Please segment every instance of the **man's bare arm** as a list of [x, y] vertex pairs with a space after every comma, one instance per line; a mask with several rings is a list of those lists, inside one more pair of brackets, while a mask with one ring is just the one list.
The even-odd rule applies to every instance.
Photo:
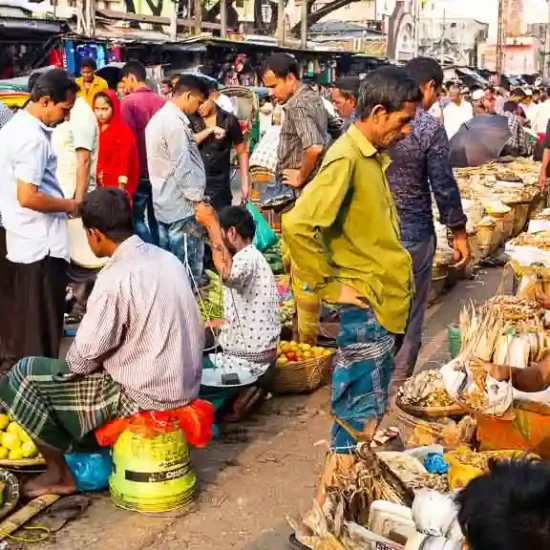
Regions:
[[304, 150], [302, 156], [300, 170], [300, 180], [303, 186], [308, 179], [311, 173], [317, 164], [319, 159], [323, 152], [324, 147], [320, 145], [314, 145]]
[[73, 213], [78, 213], [77, 202], [73, 199], [67, 199], [54, 197], [41, 192], [38, 189], [35, 185], [18, 180], [17, 183], [17, 198], [20, 205], [24, 208], [44, 213], [54, 213], [58, 212]]
[[77, 162], [76, 179], [76, 185], [75, 198], [78, 202], [82, 202], [87, 193], [89, 184], [92, 164], [91, 153], [89, 150], [82, 148], [78, 148], [76, 151]]

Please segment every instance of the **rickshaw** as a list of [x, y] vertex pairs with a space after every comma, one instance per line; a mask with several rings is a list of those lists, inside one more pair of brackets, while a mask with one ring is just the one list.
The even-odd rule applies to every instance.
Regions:
[[23, 107], [29, 99], [30, 95], [27, 90], [28, 77], [21, 77], [7, 80], [0, 80], [0, 101], [14, 111], [15, 111]]

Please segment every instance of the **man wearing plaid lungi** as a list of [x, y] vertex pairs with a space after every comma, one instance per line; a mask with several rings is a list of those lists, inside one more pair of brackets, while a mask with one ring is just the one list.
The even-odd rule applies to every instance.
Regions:
[[0, 403], [35, 442], [46, 462], [46, 472], [25, 485], [23, 492], [29, 499], [45, 494], [70, 494], [76, 491], [76, 484], [63, 457], [84, 441], [98, 428], [113, 419], [130, 416], [140, 411], [167, 411], [186, 405], [197, 397], [201, 380], [204, 331], [196, 302], [184, 267], [174, 255], [142, 241], [134, 232], [131, 208], [125, 193], [117, 189], [100, 188], [88, 194], [82, 205], [81, 214], [89, 245], [96, 256], [111, 258], [100, 273], [88, 302], [87, 310], [65, 361], [34, 356], [21, 360], [6, 377], [0, 379]]

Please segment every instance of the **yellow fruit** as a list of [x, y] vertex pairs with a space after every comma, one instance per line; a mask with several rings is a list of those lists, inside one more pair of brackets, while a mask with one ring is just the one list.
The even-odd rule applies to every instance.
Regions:
[[20, 428], [16, 422], [10, 422], [6, 429], [6, 432], [15, 434], [18, 436]]
[[324, 355], [327, 356], [332, 355], [333, 351], [332, 350], [327, 348], [327, 349], [324, 350]]
[[26, 442], [32, 442], [32, 440], [31, 438], [23, 428], [19, 427], [18, 434], [18, 436], [21, 442], [25, 443]]
[[22, 456], [26, 458], [31, 458], [35, 456], [38, 452], [38, 450], [35, 444], [31, 441], [27, 441], [22, 444], [21, 448]]
[[300, 349], [305, 352], [306, 351], [310, 351], [312, 349], [311, 345], [306, 343], [303, 343], [299, 345]]
[[8, 458], [9, 453], [8, 449], [4, 448], [5, 447], [0, 447], [0, 459], [4, 459]]
[[304, 351], [303, 354], [303, 359], [310, 359], [314, 357], [311, 351]]
[[312, 349], [312, 351], [315, 357], [319, 357], [323, 355], [323, 349], [318, 347], [316, 347]]
[[4, 414], [0, 414], [0, 430], [5, 430], [8, 425], [9, 425], [10, 421], [8, 415]]
[[277, 365], [280, 366], [285, 366], [289, 362], [287, 358], [285, 357], [280, 357], [277, 361]]
[[10, 460], [20, 460], [23, 458], [23, 454], [21, 448], [19, 447], [16, 449], [14, 449], [10, 451], [8, 456]]
[[20, 448], [20, 442], [17, 434], [6, 432], [2, 434], [2, 446], [11, 451], [17, 448]]

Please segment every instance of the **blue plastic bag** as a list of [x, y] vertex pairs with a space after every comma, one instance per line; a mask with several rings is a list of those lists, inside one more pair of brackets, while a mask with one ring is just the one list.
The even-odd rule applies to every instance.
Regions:
[[111, 453], [111, 448], [92, 452], [81, 452], [66, 454], [65, 459], [73, 477], [75, 479], [78, 492], [101, 491], [107, 489], [113, 465]]
[[246, 205], [247, 209], [252, 216], [256, 225], [256, 229], [253, 244], [262, 252], [264, 252], [273, 246], [277, 243], [277, 236], [273, 230], [257, 208], [249, 201]]

